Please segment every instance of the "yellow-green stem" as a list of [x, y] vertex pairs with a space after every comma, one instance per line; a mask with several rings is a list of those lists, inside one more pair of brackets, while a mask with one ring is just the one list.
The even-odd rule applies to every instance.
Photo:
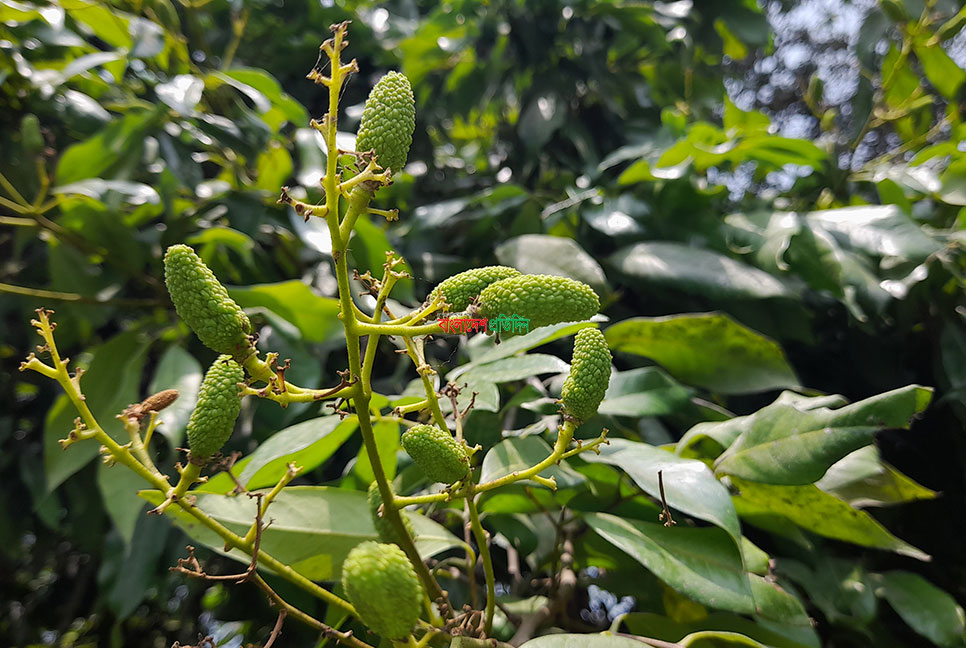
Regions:
[[488, 542], [487, 534], [481, 524], [474, 497], [470, 496], [466, 500], [470, 515], [471, 529], [476, 539], [479, 549], [480, 556], [483, 564], [487, 592], [484, 622], [484, 635], [491, 635], [495, 606], [495, 577]]

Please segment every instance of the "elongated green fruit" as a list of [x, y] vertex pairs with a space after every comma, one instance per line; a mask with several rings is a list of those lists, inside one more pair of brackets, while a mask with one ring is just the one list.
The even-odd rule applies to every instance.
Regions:
[[249, 335], [251, 331], [251, 324], [247, 316], [233, 300], [211, 271], [190, 247], [180, 244], [168, 248], [164, 260], [166, 285], [177, 312], [205, 345], [218, 353], [231, 355], [240, 361], [244, 360], [253, 350]]
[[[400, 538], [394, 527], [385, 517], [380, 515], [379, 510], [383, 503], [377, 482], [373, 482], [368, 489], [367, 500], [372, 520], [381, 541], [387, 543], [400, 544]], [[410, 519], [405, 511], [400, 510], [399, 514], [410, 536], [415, 535]]]
[[563, 322], [587, 320], [598, 312], [601, 304], [597, 295], [587, 284], [564, 277], [545, 275], [521, 275], [492, 283], [481, 292], [479, 300], [479, 314], [487, 318], [494, 318], [500, 315], [516, 315], [529, 320], [529, 329]]
[[469, 457], [465, 447], [447, 432], [436, 426], [422, 424], [414, 426], [402, 435], [401, 441], [404, 448], [414, 461], [416, 465], [430, 481], [450, 484], [464, 478], [469, 470]]
[[408, 636], [419, 618], [423, 593], [422, 587], [414, 570], [403, 551], [395, 545], [366, 541], [353, 548], [343, 564], [342, 581], [347, 596], [359, 614], [360, 619], [374, 632], [388, 639], [402, 639]]
[[562, 398], [564, 413], [580, 423], [596, 414], [606, 392], [610, 378], [612, 357], [603, 334], [597, 328], [584, 328], [576, 334], [570, 372], [563, 385]]
[[374, 150], [377, 156], [377, 163], [384, 169], [389, 169], [397, 175], [405, 165], [410, 147], [415, 126], [415, 103], [410, 83], [406, 76], [398, 72], [390, 71], [373, 88], [365, 104], [356, 142], [356, 150], [362, 152]]
[[466, 271], [447, 278], [436, 287], [429, 296], [430, 301], [439, 296], [443, 296], [449, 306], [449, 311], [457, 312], [466, 310], [470, 303], [475, 298], [488, 286], [497, 281], [516, 276], [521, 274], [518, 270], [505, 266], [487, 266]]
[[200, 387], [198, 400], [187, 425], [187, 436], [190, 449], [189, 458], [195, 463], [201, 463], [220, 450], [229, 439], [240, 411], [241, 402], [237, 383], [244, 381], [245, 376], [243, 368], [228, 355], [221, 355], [209, 368]]

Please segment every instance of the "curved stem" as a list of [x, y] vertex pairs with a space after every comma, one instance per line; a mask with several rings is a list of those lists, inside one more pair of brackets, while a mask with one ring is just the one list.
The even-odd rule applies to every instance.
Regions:
[[[45, 349], [50, 353], [54, 366], [48, 366], [32, 355], [21, 366], [21, 370], [31, 369], [54, 379], [61, 385], [72, 404], [79, 413], [86, 428], [72, 434], [67, 443], [80, 438], [97, 440], [104, 448], [103, 452], [138, 475], [161, 493], [167, 493], [173, 488], [165, 475], [156, 475], [135, 458], [128, 446], [122, 446], [104, 431], [93, 415], [79, 387], [79, 375], [72, 378], [67, 370], [67, 360], [61, 358], [53, 338], [53, 329], [48, 317], [49, 312], [41, 309], [38, 313], [40, 319], [32, 321], [45, 342]], [[261, 550], [258, 553], [258, 562], [312, 595], [330, 604], [338, 606], [353, 616], [357, 616], [355, 609], [351, 604], [301, 575], [279, 560]], [[253, 546], [192, 504], [183, 497], [173, 502], [186, 513], [190, 515], [219, 536], [229, 548], [238, 548], [249, 556], [253, 555]]]

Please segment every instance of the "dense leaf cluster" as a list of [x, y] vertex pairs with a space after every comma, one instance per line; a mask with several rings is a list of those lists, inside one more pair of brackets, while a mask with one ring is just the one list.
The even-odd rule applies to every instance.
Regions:
[[[150, 393], [177, 387], [182, 397], [163, 412], [153, 446], [161, 466], [175, 463], [211, 353], [178, 321], [164, 285], [163, 250], [182, 241], [194, 247], [259, 334], [258, 347], [294, 359], [285, 376], [300, 384], [321, 384], [345, 366], [329, 232], [276, 200], [280, 185], [308, 204], [319, 202], [325, 155], [308, 120], [326, 110], [324, 93], [303, 82], [329, 24], [353, 18], [352, 50], [361, 72], [344, 90], [343, 104], [360, 117], [368, 90], [385, 69], [398, 68], [411, 80], [419, 117], [409, 161], [373, 204], [401, 209], [397, 223], [361, 217], [350, 241], [350, 267], [378, 275], [390, 247], [403, 254], [412, 277], [399, 278], [393, 298], [414, 307], [449, 275], [492, 263], [589, 285], [608, 321], [599, 322], [616, 367], [598, 410], [575, 434], [587, 441], [607, 426], [611, 443], [543, 471], [557, 491], [526, 482], [480, 497], [482, 524], [492, 536], [501, 594], [496, 636], [510, 640], [534, 613], [556, 630], [579, 632], [608, 629], [696, 646], [739, 632], [748, 646], [963, 644], [966, 565], [959, 549], [966, 527], [966, 343], [963, 236], [964, 193], [962, 11], [955, 3], [900, 0], [865, 7], [855, 36], [823, 43], [824, 27], [786, 29], [796, 10], [748, 3], [429, 2], [186, 5], [79, 1], [50, 4], [0, 3], [0, 208], [1, 292], [0, 475], [9, 506], [0, 508], [2, 586], [12, 604], [0, 612], [0, 643], [139, 644], [191, 643], [200, 632], [259, 641], [275, 621], [255, 591], [187, 582], [167, 572], [188, 540], [221, 551], [221, 539], [197, 534], [191, 518], [144, 517], [143, 484], [97, 461], [97, 447], [58, 447], [76, 417], [63, 395], [15, 367], [36, 341], [26, 322], [38, 305], [56, 308], [59, 344], [87, 371], [80, 379], [90, 407], [112, 437], [125, 435], [116, 413]], [[310, 579], [338, 583], [345, 559], [361, 539], [386, 541], [387, 529], [365, 513], [374, 468], [358, 439], [356, 423], [308, 402], [282, 409], [265, 399], [247, 407], [225, 452], [243, 452], [232, 474], [248, 490], [273, 487], [291, 460], [303, 466], [302, 481], [275, 501], [263, 547]], [[549, 454], [571, 353], [566, 338], [589, 324], [533, 322], [526, 336], [426, 342], [427, 360], [440, 379], [463, 387], [443, 413], [472, 406], [463, 431], [483, 482], [532, 466]], [[462, 506], [441, 504], [410, 515], [421, 553], [444, 567], [463, 558]], [[422, 379], [408, 380], [409, 359], [378, 348], [372, 408], [385, 416], [422, 398]], [[374, 426], [385, 471], [401, 495], [424, 493], [426, 475], [401, 452], [400, 424], [381, 419]], [[197, 506], [228, 527], [252, 520], [255, 504], [219, 472], [197, 494]], [[837, 67], [792, 66], [792, 44], [845, 52], [856, 83], [837, 86]], [[455, 602], [473, 602], [467, 581], [443, 581]], [[484, 291], [489, 280], [453, 297], [455, 311]], [[316, 635], [289, 624], [284, 637], [310, 645]], [[821, 17], [821, 2], [797, 3]], [[590, 318], [596, 307], [556, 321]], [[661, 523], [665, 502], [676, 526]]]

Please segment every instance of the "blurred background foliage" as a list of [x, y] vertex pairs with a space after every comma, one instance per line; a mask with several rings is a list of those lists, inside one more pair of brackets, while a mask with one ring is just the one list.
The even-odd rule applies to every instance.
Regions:
[[[607, 328], [621, 374], [585, 438], [606, 425], [625, 439], [677, 446], [678, 454], [713, 461], [733, 437], [712, 423], [752, 413], [776, 399], [780, 388], [802, 386], [804, 396], [782, 395], [802, 408], [842, 405], [835, 397], [801, 404], [826, 392], [855, 401], [917, 382], [937, 390], [910, 430], [888, 429], [817, 483], [934, 558], [931, 562], [838, 542], [796, 514], [761, 516], [749, 495], [738, 509], [752, 541], [773, 558], [762, 572], [794, 595], [789, 619], [812, 616], [816, 630], [739, 618], [704, 608], [605, 543], [601, 518], [576, 546], [580, 583], [572, 613], [583, 630], [606, 628], [619, 612], [633, 610], [621, 629], [675, 641], [694, 629], [735, 629], [772, 646], [963, 645], [966, 512], [966, 313], [964, 299], [966, 12], [953, 0], [672, 1], [647, 3], [574, 1], [306, 2], [171, 0], [25, 2], [0, 0], [0, 400], [0, 589], [0, 643], [12, 645], [165, 646], [210, 632], [225, 646], [264, 637], [275, 617], [248, 588], [207, 587], [167, 573], [187, 540], [166, 521], [143, 516], [137, 481], [106, 473], [93, 448], [56, 446], [74, 417], [53, 385], [16, 371], [35, 340], [27, 319], [40, 304], [56, 309], [63, 352], [89, 367], [84, 388], [102, 423], [155, 388], [179, 387], [183, 401], [167, 413], [163, 464], [173, 464], [203, 367], [214, 358], [175, 318], [162, 283], [161, 255], [170, 243], [190, 243], [261, 326], [260, 347], [296, 359], [289, 375], [298, 384], [328, 384], [345, 364], [326, 229], [275, 203], [282, 184], [303, 200], [317, 200], [325, 152], [307, 121], [325, 111], [325, 92], [305, 79], [331, 23], [352, 19], [349, 51], [361, 69], [344, 91], [343, 146], [348, 149], [370, 85], [387, 69], [400, 69], [412, 79], [417, 103], [417, 132], [407, 171], [377, 196], [378, 206], [400, 208], [398, 223], [360, 222], [351, 244], [354, 267], [378, 270], [391, 246], [406, 258], [414, 279], [399, 284], [397, 300], [415, 305], [440, 279], [467, 268], [495, 262], [582, 279], [600, 292], [609, 321], [716, 311], [729, 317], [675, 318], [677, 346], [665, 344], [649, 318]], [[500, 428], [522, 434], [553, 411], [561, 364], [543, 359], [501, 376], [475, 371], [480, 400], [468, 423], [468, 436], [492, 446]], [[497, 557], [508, 592], [532, 603], [528, 582], [555, 566], [554, 532], [516, 496], [491, 504], [488, 526], [509, 549]], [[539, 507], [597, 511], [617, 495], [619, 516], [653, 520], [656, 510], [604, 465], [578, 462], [597, 494], [537, 501]], [[317, 416], [320, 409], [249, 402], [231, 448], [248, 454], [276, 432]], [[347, 443], [307, 457], [310, 482], [363, 488], [369, 471], [349, 434]], [[407, 394], [408, 361], [385, 349], [375, 381], [382, 394]], [[484, 347], [431, 344], [436, 362], [480, 362]], [[714, 335], [744, 335], [737, 323], [766, 335], [743, 341], [736, 357]], [[314, 645], [312, 635], [289, 625], [288, 645]], [[570, 348], [547, 337], [549, 352], [567, 359]], [[398, 447], [398, 430], [385, 430], [388, 454]]]

